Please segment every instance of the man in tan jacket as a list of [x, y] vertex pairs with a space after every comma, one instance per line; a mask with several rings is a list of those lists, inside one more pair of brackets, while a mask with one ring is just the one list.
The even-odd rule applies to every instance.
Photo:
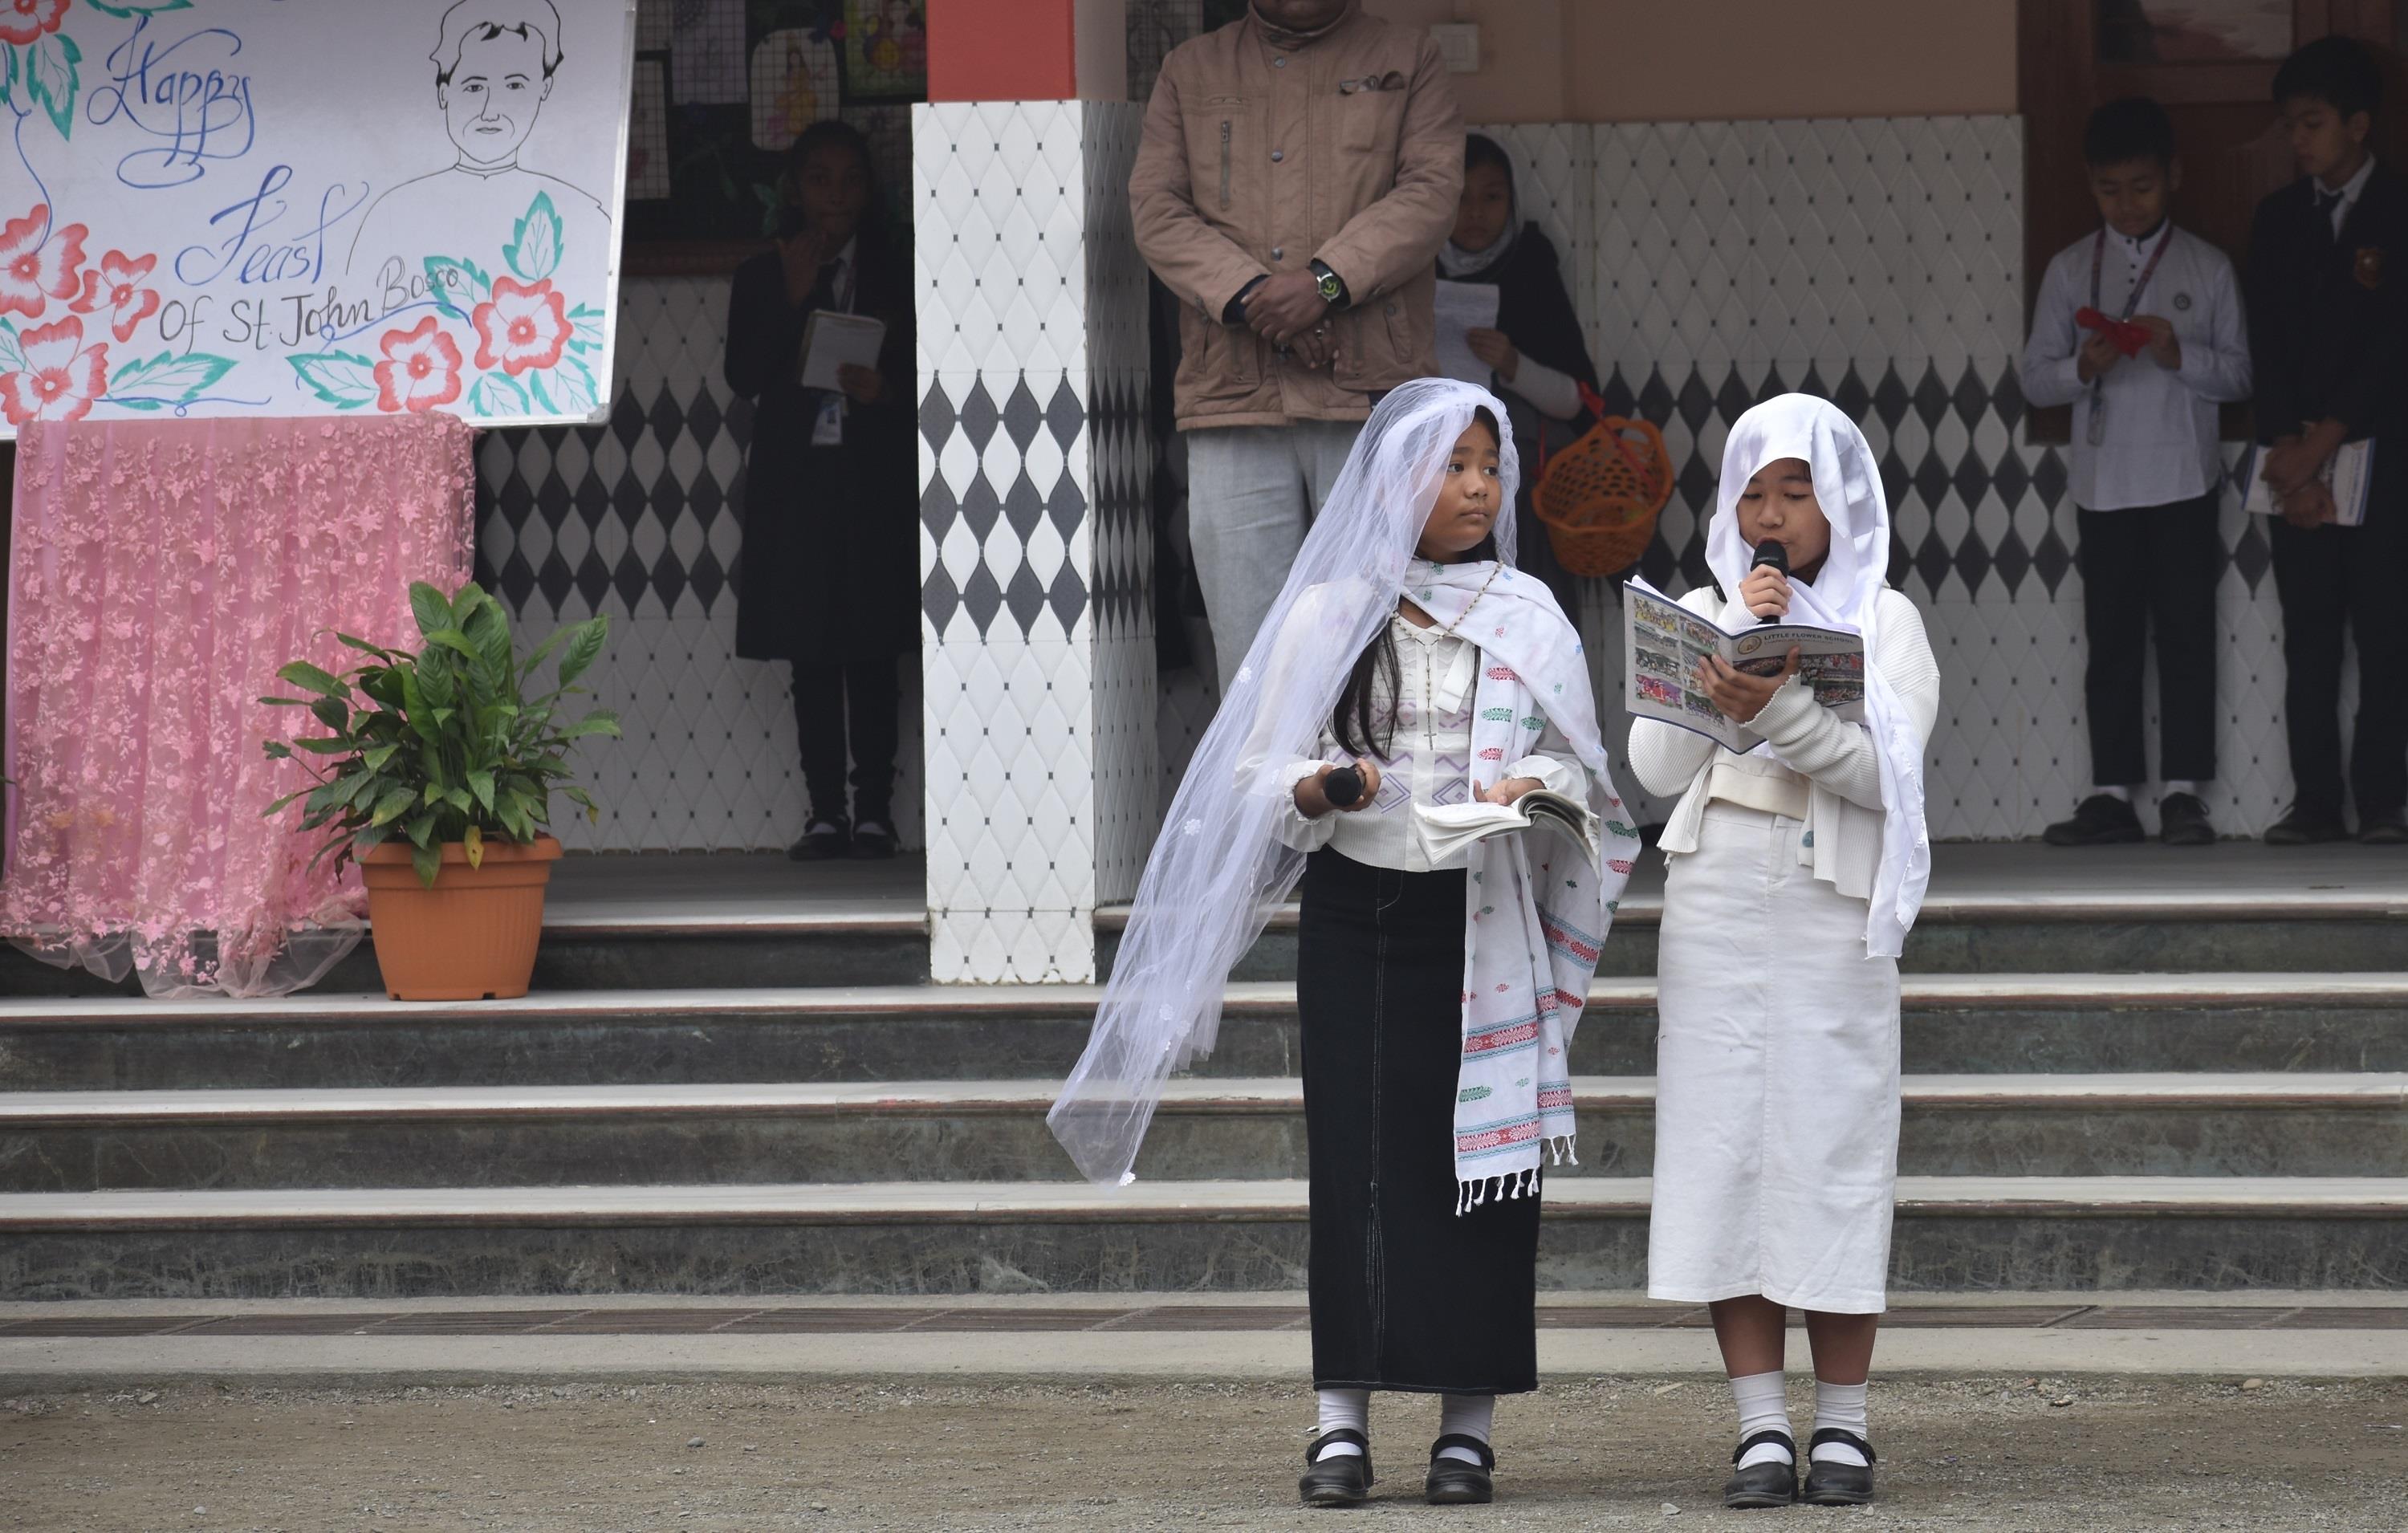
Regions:
[[1245, 19], [1180, 47], [1166, 61], [1148, 110], [1130, 184], [1137, 244], [1154, 270], [1182, 302], [1175, 415], [1188, 445], [1191, 543], [1226, 693], [1376, 397], [1404, 381], [1433, 374], [1435, 260], [1455, 221], [1463, 178], [1464, 131], [1438, 49], [1425, 34], [1362, 15], [1360, 0], [1254, 0]]

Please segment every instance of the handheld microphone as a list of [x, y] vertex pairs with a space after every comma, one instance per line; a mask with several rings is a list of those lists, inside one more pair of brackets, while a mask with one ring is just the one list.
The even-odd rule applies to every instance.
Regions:
[[1325, 797], [1333, 807], [1342, 809], [1352, 807], [1361, 796], [1364, 786], [1361, 773], [1353, 766], [1343, 766], [1335, 769], [1325, 778], [1322, 785]]
[[[1766, 539], [1756, 547], [1750, 567], [1751, 573], [1756, 568], [1769, 566], [1786, 577], [1789, 572], [1785, 547], [1777, 540]], [[1777, 615], [1768, 615], [1760, 619], [1760, 625], [1772, 623], [1781, 621]]]

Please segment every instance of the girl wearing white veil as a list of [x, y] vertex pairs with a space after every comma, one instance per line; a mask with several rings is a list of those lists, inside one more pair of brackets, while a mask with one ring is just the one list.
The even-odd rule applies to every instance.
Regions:
[[[1375, 408], [1172, 802], [1083, 1055], [1048, 1120], [1082, 1171], [1097, 1181], [1126, 1181], [1166, 1077], [1212, 1046], [1227, 972], [1301, 875], [1304, 888], [1297, 980], [1310, 1164], [1311, 1298], [1320, 1422], [1300, 1489], [1311, 1505], [1359, 1502], [1369, 1489], [1368, 1394], [1381, 1388], [1445, 1397], [1425, 1494], [1433, 1501], [1488, 1501], [1493, 1490], [1488, 1429], [1495, 1394], [1535, 1389], [1535, 1264], [1541, 1153], [1572, 1153], [1569, 1047], [1637, 838], [1620, 821], [1578, 638], [1542, 582], [1512, 569], [1516, 459], [1500, 403], [1484, 389], [1426, 380], [1396, 389]], [[1493, 837], [1435, 863], [1414, 831], [1413, 805], [1512, 800], [1541, 784], [1585, 802], [1607, 824], [1602, 867], [1550, 834]], [[1340, 762], [1360, 773], [1360, 795], [1341, 809], [1328, 778]]]
[[[1921, 903], [1929, 867], [1920, 761], [1939, 707], [1939, 674], [1914, 605], [1885, 583], [1892, 536], [1873, 453], [1852, 421], [1825, 400], [1790, 394], [1748, 410], [1729, 431], [1706, 553], [1718, 588], [1690, 592], [1681, 605], [1731, 632], [1774, 617], [1861, 634], [1868, 649], [1863, 724], [1819, 706], [1797, 676], [1795, 651], [1775, 675], [1744, 675], [1708, 654], [1695, 683], [1759, 740], [1743, 755], [1668, 724], [1633, 722], [1630, 766], [1654, 795], [1682, 795], [1660, 843], [1670, 861], [1660, 951], [1656, 1164], [1649, 1260], [1651, 1297], [1709, 1303], [1742, 1420], [1727, 1506], [1767, 1507], [1800, 1498], [1782, 1373], [1786, 1308], [1806, 1310], [1817, 1376], [1816, 1423], [1802, 1498], [1817, 1504], [1859, 1504], [1873, 1497], [1865, 1387], [1886, 1276], [1899, 1115], [1899, 953]], [[1788, 575], [1751, 561], [1766, 540], [1784, 546]]]

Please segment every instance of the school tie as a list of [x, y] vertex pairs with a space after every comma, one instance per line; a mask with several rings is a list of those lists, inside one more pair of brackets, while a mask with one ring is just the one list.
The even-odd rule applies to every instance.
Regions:
[[807, 306], [810, 309], [834, 309], [837, 306], [836, 294], [838, 276], [842, 265], [840, 261], [828, 261], [820, 267], [815, 284]]
[[2319, 184], [2313, 188], [2315, 199], [2315, 210], [2321, 226], [2330, 238], [2338, 240], [2340, 231], [2334, 218], [2334, 211], [2344, 196], [2342, 192], [2330, 191]]

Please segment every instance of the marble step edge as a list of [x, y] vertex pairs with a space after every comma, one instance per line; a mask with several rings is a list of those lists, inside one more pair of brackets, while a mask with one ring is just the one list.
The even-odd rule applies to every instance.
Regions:
[[[1125, 1187], [996, 1182], [704, 1185], [0, 1194], [0, 1234], [172, 1228], [425, 1226], [833, 1225], [1303, 1223], [1307, 1215], [1306, 1183], [1301, 1181], [1142, 1182]], [[1901, 1177], [1896, 1205], [1902, 1218], [2045, 1218], [2398, 1219], [2408, 1214], [2408, 1178]], [[1546, 1189], [1545, 1212], [1555, 1219], [1631, 1219], [1648, 1211], [1650, 1179], [1566, 1179]]]
[[[682, 1015], [778, 1018], [929, 1016], [944, 1018], [1042, 1018], [1091, 1014], [1104, 992], [1096, 985], [909, 985], [546, 991], [515, 999], [450, 1002], [398, 1002], [369, 993], [312, 993], [262, 999], [199, 998], [157, 1000], [127, 996], [0, 997], [0, 1033], [15, 1027], [107, 1024], [113, 1026], [273, 1026], [302, 1022], [377, 1025], [505, 1019], [596, 1022], [670, 1019]], [[2089, 974], [1912, 974], [1901, 976], [1901, 1003], [1906, 1010], [2261, 1009], [2408, 1007], [2408, 971]], [[1282, 1014], [1296, 1008], [1294, 981], [1232, 981], [1225, 988], [1224, 1015]], [[1596, 1011], [1642, 1010], [1656, 1004], [1655, 979], [1601, 977], [1592, 981], [1587, 1007]]]
[[[2071, 882], [2057, 892], [2025, 894], [1934, 892], [1920, 908], [1917, 924], [1955, 924], [2010, 922], [2040, 924], [2106, 922], [2151, 924], [2201, 920], [2262, 922], [2343, 920], [2396, 920], [2408, 918], [2408, 902], [2396, 890], [2333, 888], [2219, 886], [2181, 889], [2151, 888], [2090, 890]], [[1632, 894], [1619, 904], [1616, 922], [1652, 927], [1661, 924], [1662, 895], [1653, 891]], [[1093, 918], [1097, 932], [1125, 932], [1133, 907], [1124, 902], [1097, 908]], [[1292, 900], [1274, 909], [1268, 929], [1293, 931], [1297, 924], [1299, 906]]]
[[[0, 1132], [71, 1126], [203, 1125], [452, 1121], [629, 1121], [708, 1117], [842, 1118], [1021, 1117], [1047, 1112], [1060, 1087], [1053, 1079], [908, 1082], [0, 1092]], [[2408, 1073], [2148, 1073], [1908, 1075], [1900, 1082], [1907, 1110], [2114, 1111], [2312, 1109], [2388, 1112], [2408, 1110]], [[1301, 1083], [1294, 1077], [1177, 1078], [1168, 1082], [1159, 1111], [1176, 1116], [1282, 1115], [1303, 1110]], [[1584, 1111], [1644, 1110], [1655, 1100], [1655, 1079], [1645, 1076], [1574, 1077], [1574, 1097]]]

